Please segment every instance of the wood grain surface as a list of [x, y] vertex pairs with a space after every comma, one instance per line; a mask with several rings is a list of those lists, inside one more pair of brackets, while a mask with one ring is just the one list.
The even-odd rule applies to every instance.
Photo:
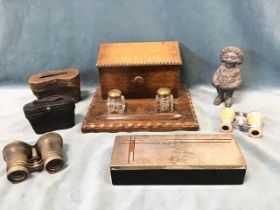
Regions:
[[[154, 98], [158, 89], [162, 87], [167, 87], [171, 89], [174, 97], [177, 97], [178, 93], [179, 73], [179, 66], [173, 66], [170, 65], [166, 66], [155, 66], [133, 67], [114, 67], [103, 68], [99, 70], [100, 82], [101, 86], [102, 98], [106, 99], [109, 91], [113, 89], [120, 89], [125, 97], [125, 98], [129, 99], [134, 98]], [[141, 82], [137, 82], [137, 78], [141, 78]]]
[[243, 157], [235, 139], [231, 134], [190, 134], [188, 135], [161, 135], [117, 136], [112, 154], [111, 167], [117, 170], [164, 169], [242, 169], [246, 169], [246, 163]]
[[123, 93], [125, 97], [129, 99], [134, 98], [153, 98], [155, 95], [158, 88], [165, 87], [170, 88], [174, 97], [177, 97], [179, 78], [179, 73], [182, 62], [178, 41], [172, 41], [170, 42], [150, 42], [128, 43], [103, 43], [100, 47], [96, 65], [99, 71], [99, 75], [100, 79], [102, 98], [106, 100], [108, 91], [115, 89], [120, 89]]
[[168, 65], [181, 65], [182, 63], [178, 41], [168, 41], [166, 42], [149, 42], [127, 43], [102, 43], [100, 46], [99, 52], [96, 64], [97, 68], [106, 67], [114, 67], [137, 66]]
[[82, 130], [84, 132], [111, 132], [130, 131], [128, 132], [137, 131], [161, 131], [184, 130], [198, 130], [199, 126], [188, 90], [185, 86], [181, 85], [178, 92], [178, 98], [174, 98], [174, 112], [170, 113], [158, 113], [156, 110], [156, 99], [126, 99], [126, 111], [122, 114], [108, 114], [107, 109], [107, 100], [102, 100], [100, 88], [97, 89], [90, 106], [87, 114], [83, 123]]

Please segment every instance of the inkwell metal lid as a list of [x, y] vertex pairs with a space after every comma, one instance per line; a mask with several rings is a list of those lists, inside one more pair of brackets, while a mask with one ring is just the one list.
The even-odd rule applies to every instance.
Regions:
[[108, 97], [110, 98], [117, 99], [115, 98], [120, 98], [122, 94], [121, 90], [117, 89], [113, 89], [108, 92]]
[[171, 89], [166, 87], [161, 87], [163, 88], [159, 88], [157, 91], [157, 95], [159, 95], [161, 97], [166, 97], [170, 96], [171, 93]]

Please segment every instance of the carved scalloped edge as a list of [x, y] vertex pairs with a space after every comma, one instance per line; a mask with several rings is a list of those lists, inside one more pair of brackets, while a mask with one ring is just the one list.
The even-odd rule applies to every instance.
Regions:
[[182, 61], [178, 62], [154, 62], [138, 63], [134, 62], [122, 63], [114, 63], [108, 64], [110, 63], [102, 64], [96, 64], [97, 69], [98, 68], [111, 67], [131, 67], [135, 66], [133, 67], [142, 66], [154, 66], [171, 65], [182, 65]]
[[107, 123], [109, 122], [104, 123], [96, 121], [94, 122], [97, 124], [88, 124], [89, 127], [94, 128], [106, 128], [104, 127], [113, 128], [123, 127], [126, 128], [157, 128], [161, 127], [166, 128], [176, 128], [179, 126], [188, 127], [192, 126], [195, 127], [197, 126], [193, 126], [190, 122], [175, 121], [177, 122], [163, 122], [165, 121], [153, 123], [147, 122], [133, 122], [135, 123], [129, 122], [121, 123], [117, 122], [113, 122]]
[[[82, 132], [107, 132], [132, 131], [133, 128], [135, 132], [136, 131], [158, 131], [191, 130], [198, 130], [199, 126], [197, 118], [194, 109], [190, 95], [186, 85], [184, 85], [187, 97], [189, 99], [189, 103], [194, 121], [192, 122], [188, 122], [180, 120], [168, 121], [158, 121], [154, 120], [149, 122], [145, 121], [141, 122], [142, 121], [132, 122], [107, 122], [103, 123], [99, 121], [95, 120], [89, 124], [89, 123], [84, 122], [82, 128]], [[94, 97], [90, 105], [90, 109], [92, 107], [94, 102], [98, 97], [98, 96], [95, 92]], [[85, 119], [87, 118], [90, 113], [88, 112]], [[96, 91], [97, 93], [97, 88]]]
[[187, 85], [184, 85], [187, 97], [189, 101], [189, 104], [191, 108], [192, 115], [196, 124], [198, 124], [195, 126], [199, 127], [197, 118], [195, 113], [194, 108], [190, 95], [189, 91], [187, 87]]
[[93, 124], [84, 124], [82, 130], [84, 132], [98, 132], [105, 131], [109, 132], [128, 131], [132, 131], [131, 129], [135, 129], [134, 131], [150, 131], [159, 130], [159, 129], [163, 131], [180, 130], [188, 129], [189, 130], [197, 130], [198, 128], [198, 123], [197, 125], [189, 122], [178, 122], [180, 121], [174, 122], [163, 122], [153, 123], [141, 122], [131, 123], [133, 122], [123, 123], [114, 122], [108, 123], [102, 123], [95, 121], [95, 123]]

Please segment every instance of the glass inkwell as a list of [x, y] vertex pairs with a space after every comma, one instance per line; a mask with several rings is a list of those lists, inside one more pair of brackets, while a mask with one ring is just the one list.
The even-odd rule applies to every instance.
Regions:
[[157, 90], [156, 101], [157, 111], [160, 112], [173, 112], [173, 95], [171, 93], [171, 89], [166, 87], [162, 87]]
[[114, 114], [122, 114], [124, 112], [125, 108], [125, 100], [123, 95], [122, 94], [121, 90], [117, 89], [113, 89], [108, 92], [107, 105], [107, 109], [109, 113]]

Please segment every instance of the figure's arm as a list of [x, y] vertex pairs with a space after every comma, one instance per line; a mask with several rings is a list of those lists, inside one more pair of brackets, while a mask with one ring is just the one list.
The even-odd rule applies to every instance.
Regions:
[[233, 77], [233, 82], [229, 84], [229, 88], [231, 89], [235, 89], [239, 88], [240, 84], [241, 86], [241, 80], [242, 82], [241, 76], [240, 69], [236, 69], [236, 72], [234, 72]]
[[212, 83], [214, 86], [218, 86], [219, 84], [218, 80], [218, 76], [220, 71], [220, 68], [218, 68], [215, 72], [212, 78]]

